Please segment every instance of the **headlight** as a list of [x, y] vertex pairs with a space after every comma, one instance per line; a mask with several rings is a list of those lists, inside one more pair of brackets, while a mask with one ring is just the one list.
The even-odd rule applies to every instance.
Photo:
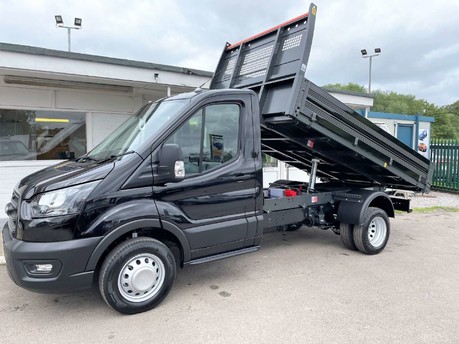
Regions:
[[40, 194], [32, 198], [31, 203], [32, 217], [35, 218], [57, 216], [77, 213], [82, 208], [87, 197], [100, 181], [96, 181], [67, 188]]

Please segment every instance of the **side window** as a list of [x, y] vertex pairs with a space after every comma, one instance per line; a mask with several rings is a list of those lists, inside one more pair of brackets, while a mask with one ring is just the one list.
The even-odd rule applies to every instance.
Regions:
[[200, 110], [195, 114], [165, 142], [178, 144], [181, 148], [185, 165], [185, 174], [187, 176], [203, 172], [220, 166], [233, 159], [237, 156], [238, 148], [240, 108], [237, 104], [217, 104], [210, 105]]
[[181, 149], [185, 167], [185, 175], [195, 174], [200, 172], [200, 168], [199, 163], [200, 159], [202, 132], [202, 126], [203, 110], [200, 110], [186, 122], [165, 142], [168, 143], [174, 143], [179, 145]]
[[203, 143], [203, 170], [207, 170], [231, 160], [236, 157], [238, 150], [239, 124], [240, 110], [239, 106], [235, 104], [221, 104], [217, 105], [212, 105], [205, 108], [205, 119]]

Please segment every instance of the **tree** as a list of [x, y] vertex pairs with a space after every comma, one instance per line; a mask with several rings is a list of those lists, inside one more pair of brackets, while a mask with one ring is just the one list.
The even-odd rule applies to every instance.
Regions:
[[322, 86], [325, 88], [339, 90], [345, 90], [349, 91], [362, 93], [366, 93], [366, 89], [364, 86], [354, 83], [350, 83], [352, 82], [349, 83], [344, 85], [344, 84], [337, 83], [335, 84], [329, 84]]
[[430, 116], [435, 118], [435, 122], [432, 123], [431, 132], [431, 138], [454, 138], [454, 129], [453, 131], [451, 120], [447, 112], [445, 107], [438, 107], [433, 104], [428, 104], [425, 112]]
[[412, 115], [417, 115], [426, 113], [426, 109], [428, 105], [427, 101], [420, 99], [416, 99], [415, 95], [404, 95], [391, 91], [384, 91], [378, 90], [374, 92], [374, 104], [371, 111], [391, 113], [407, 114]]
[[457, 116], [459, 116], [459, 100], [451, 104], [446, 106], [446, 109], [451, 113]]
[[[374, 104], [371, 110], [378, 112], [397, 113], [414, 115], [419, 114], [424, 114], [428, 103], [424, 100], [418, 99], [413, 95], [405, 95], [390, 91], [385, 91], [377, 90], [372, 93], [374, 97]], [[365, 87], [355, 83], [342, 84], [336, 83], [338, 84], [328, 84], [323, 86], [324, 88], [340, 90], [344, 90], [363, 93], [367, 93]], [[459, 103], [458, 105], [458, 111], [459, 109]]]

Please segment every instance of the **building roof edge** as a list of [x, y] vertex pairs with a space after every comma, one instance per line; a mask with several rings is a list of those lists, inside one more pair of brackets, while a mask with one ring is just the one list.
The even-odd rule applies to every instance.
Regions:
[[0, 42], [0, 51], [4, 51], [11, 52], [54, 57], [72, 59], [93, 62], [110, 64], [131, 67], [150, 69], [165, 71], [208, 77], [212, 77], [214, 72], [212, 72], [190, 68], [167, 65], [148, 62], [109, 57], [105, 56], [95, 55], [80, 53], [63, 51], [37, 47]]

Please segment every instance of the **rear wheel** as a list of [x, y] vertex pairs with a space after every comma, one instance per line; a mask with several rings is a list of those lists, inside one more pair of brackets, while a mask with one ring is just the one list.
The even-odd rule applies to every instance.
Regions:
[[385, 247], [388, 241], [390, 233], [390, 224], [389, 219], [385, 211], [379, 208], [369, 207], [365, 213], [363, 223], [359, 226], [354, 226], [354, 232], [353, 234], [354, 242], [359, 251], [371, 255], [380, 253]]
[[105, 260], [101, 268], [99, 279], [99, 288], [102, 296], [108, 305], [120, 313], [133, 314], [150, 310], [159, 304], [168, 294], [172, 286], [176, 271], [176, 265], [173, 254], [166, 245], [154, 239], [143, 237], [128, 240], [115, 247]]
[[354, 230], [354, 225], [342, 223], [340, 223], [339, 232], [341, 240], [344, 246], [349, 249], [354, 251], [358, 250], [354, 242], [353, 234]]

